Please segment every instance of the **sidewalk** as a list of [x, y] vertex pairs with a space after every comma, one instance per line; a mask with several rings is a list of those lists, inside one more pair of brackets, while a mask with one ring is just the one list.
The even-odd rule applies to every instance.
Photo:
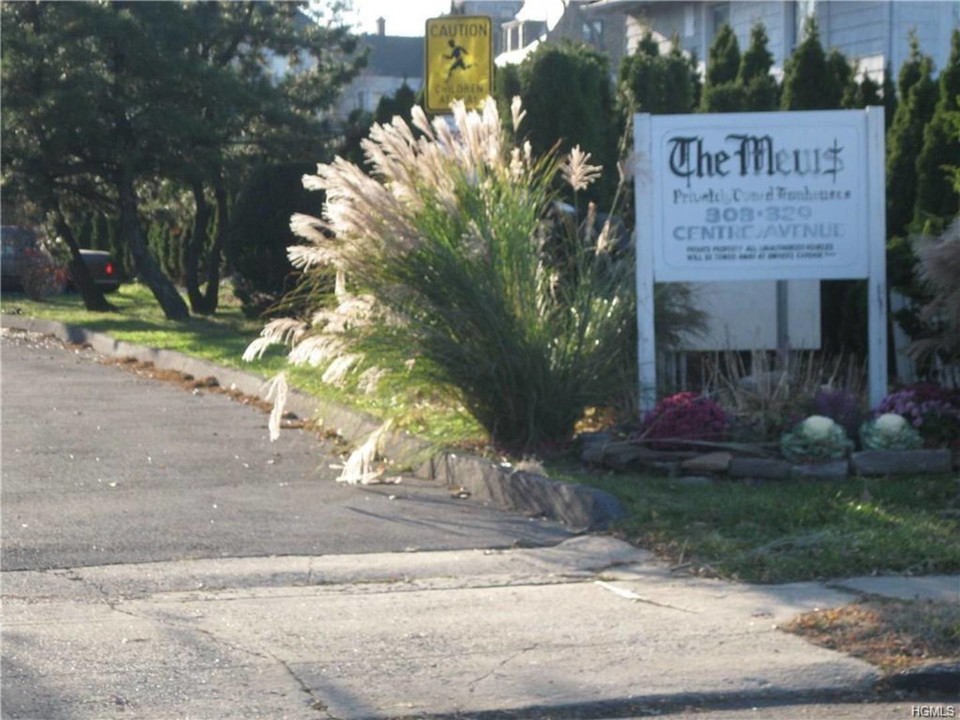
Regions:
[[842, 697], [869, 691], [880, 676], [870, 665], [779, 631], [776, 625], [809, 610], [845, 605], [858, 597], [840, 586], [901, 597], [932, 596], [960, 602], [960, 578], [873, 578], [762, 587], [677, 576], [646, 552], [609, 537], [582, 536], [552, 548], [342, 556], [207, 560], [4, 574], [4, 717], [281, 718], [495, 717], [547, 717], [547, 709], [569, 716], [611, 716], [734, 698]]

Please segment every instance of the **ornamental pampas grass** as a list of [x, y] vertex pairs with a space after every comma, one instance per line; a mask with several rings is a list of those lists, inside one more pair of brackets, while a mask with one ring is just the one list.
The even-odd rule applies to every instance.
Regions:
[[917, 274], [931, 292], [932, 298], [922, 309], [921, 314], [932, 330], [927, 336], [917, 340], [907, 349], [910, 354], [920, 360], [937, 360], [948, 363], [960, 363], [960, 216], [957, 216], [940, 237], [920, 237], [913, 240], [919, 261]]
[[[564, 268], [555, 267], [544, 253], [544, 219], [555, 201], [556, 179], [563, 178], [578, 192], [598, 178], [600, 170], [578, 146], [567, 158], [534, 158], [529, 143], [514, 147], [503, 129], [495, 101], [489, 97], [478, 111], [468, 111], [461, 101], [452, 105], [452, 123], [442, 116], [431, 120], [416, 106], [409, 125], [397, 116], [389, 123], [375, 125], [362, 145], [370, 172], [338, 157], [304, 178], [304, 186], [327, 193], [321, 218], [295, 214], [290, 227], [305, 242], [288, 250], [292, 263], [306, 272], [330, 266], [338, 273], [334, 297], [318, 297], [309, 323], [275, 324], [250, 346], [244, 357], [257, 358], [270, 340], [288, 344], [290, 361], [317, 366], [325, 382], [372, 390], [388, 368], [404, 368], [404, 360], [416, 358], [416, 370], [456, 397], [500, 445], [523, 448], [568, 437], [586, 405], [604, 402], [618, 389], [632, 353], [629, 330], [633, 322], [631, 263], [594, 262], [597, 249], [578, 236], [550, 240], [563, 245]], [[513, 102], [510, 116], [516, 130], [525, 116], [518, 99]], [[369, 477], [369, 466], [357, 459], [350, 476]], [[603, 229], [600, 244], [609, 245], [609, 228]]]

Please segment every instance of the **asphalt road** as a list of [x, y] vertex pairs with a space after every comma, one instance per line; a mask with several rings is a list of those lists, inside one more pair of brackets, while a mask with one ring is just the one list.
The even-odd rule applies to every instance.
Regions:
[[569, 536], [559, 525], [491, 510], [472, 501], [452, 498], [446, 488], [405, 477], [400, 485], [357, 487], [335, 483], [341, 449], [310, 432], [288, 429], [276, 443], [269, 442], [265, 413], [216, 393], [186, 390], [101, 363], [92, 351], [65, 347], [57, 341], [5, 331], [2, 341], [2, 559], [3, 570], [32, 570], [200, 558], [346, 554], [553, 544]]

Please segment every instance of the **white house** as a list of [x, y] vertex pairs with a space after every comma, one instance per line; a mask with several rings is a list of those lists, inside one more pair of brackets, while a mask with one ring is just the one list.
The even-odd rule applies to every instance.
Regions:
[[782, 69], [784, 61], [803, 38], [804, 23], [808, 17], [814, 17], [818, 23], [821, 42], [826, 49], [836, 48], [849, 58], [859, 62], [860, 69], [880, 81], [885, 65], [889, 64], [895, 74], [908, 57], [911, 31], [916, 33], [922, 52], [932, 57], [939, 71], [949, 58], [951, 32], [960, 25], [960, 0], [740, 0], [717, 2], [686, 0], [595, 0], [588, 5], [594, 13], [625, 13], [627, 17], [626, 38], [628, 52], [632, 52], [647, 29], [665, 40], [677, 35], [685, 51], [694, 51], [699, 59], [705, 59], [716, 34], [723, 24], [729, 24], [736, 34], [742, 50], [748, 46], [751, 28], [758, 22], [763, 22], [769, 39], [768, 47], [778, 69]]
[[359, 35], [359, 51], [369, 50], [367, 67], [342, 90], [334, 115], [335, 119], [345, 120], [354, 109], [373, 113], [382, 97], [391, 96], [405, 83], [416, 93], [420, 90], [424, 81], [424, 37], [391, 36], [386, 34], [385, 21], [381, 18], [378, 22], [378, 33]]

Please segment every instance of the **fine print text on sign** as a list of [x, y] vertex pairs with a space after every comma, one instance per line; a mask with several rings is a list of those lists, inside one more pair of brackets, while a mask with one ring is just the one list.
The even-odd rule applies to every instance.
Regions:
[[492, 20], [488, 17], [462, 16], [447, 16], [426, 20], [425, 54], [426, 78], [425, 107], [428, 112], [449, 112], [451, 103], [456, 100], [463, 100], [468, 109], [477, 109], [488, 95], [492, 95], [493, 63]]
[[654, 190], [653, 247], [657, 280], [675, 281], [867, 277], [868, 271], [866, 138], [861, 118], [832, 112], [731, 114], [729, 124], [702, 116], [653, 116], [651, 131], [651, 168]]

